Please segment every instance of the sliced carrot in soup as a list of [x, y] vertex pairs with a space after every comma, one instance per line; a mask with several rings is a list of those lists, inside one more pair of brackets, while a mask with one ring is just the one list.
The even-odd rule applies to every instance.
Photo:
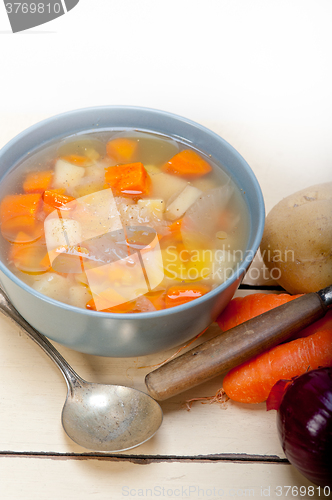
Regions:
[[75, 198], [67, 195], [63, 194], [65, 190], [46, 190], [43, 195], [43, 198], [44, 204], [48, 205], [43, 209], [46, 211], [52, 212], [55, 209], [64, 209], [65, 205], [75, 200]]
[[60, 158], [63, 159], [63, 160], [76, 165], [78, 166], [82, 166], [83, 167], [91, 164], [91, 160], [85, 156], [72, 154], [71, 155], [63, 156]]
[[41, 193], [32, 193], [30, 194], [19, 194], [9, 195], [5, 196], [1, 202], [0, 207], [0, 215], [1, 223], [11, 218], [21, 216], [31, 216], [36, 217], [40, 205], [41, 199]]
[[87, 302], [86, 307], [87, 309], [97, 311], [104, 312], [117, 313], [121, 314], [132, 312], [135, 307], [136, 302], [132, 301], [126, 302], [112, 306], [108, 305], [110, 304], [106, 299], [105, 301], [104, 308], [101, 308], [103, 304], [99, 304], [100, 307], [97, 308], [94, 299], [91, 299]]
[[1, 231], [2, 235], [7, 241], [15, 243], [29, 243], [37, 240], [43, 235], [44, 231], [43, 223], [40, 221], [29, 215], [22, 215], [5, 220], [1, 225]]
[[137, 162], [135, 163], [109, 167], [105, 169], [105, 180], [109, 187], [113, 188], [117, 194], [132, 195], [143, 195], [149, 192], [151, 182], [150, 178], [141, 162]]
[[136, 140], [123, 137], [119, 138], [111, 139], [106, 146], [107, 155], [112, 158], [116, 161], [120, 163], [125, 163], [129, 162], [133, 160], [138, 148], [138, 144], [137, 140]]
[[[19, 270], [25, 273], [30, 274], [38, 274], [46, 272], [49, 268], [46, 261], [45, 257], [47, 254], [47, 249], [45, 244], [41, 244], [37, 243], [25, 244], [16, 244], [12, 245], [10, 251], [9, 255], [9, 259], [15, 266]], [[17, 236], [21, 239], [21, 235]]]
[[41, 171], [29, 172], [26, 176], [23, 182], [23, 190], [27, 193], [41, 193], [50, 187], [52, 183], [53, 177], [53, 170], [47, 170], [45, 171]]
[[165, 304], [166, 308], [174, 307], [191, 301], [197, 298], [201, 297], [211, 290], [209, 286], [203, 285], [178, 285], [172, 286], [167, 290], [165, 300]]
[[149, 299], [152, 304], [156, 309], [156, 310], [160, 310], [165, 309], [165, 297], [166, 293], [164, 289], [160, 290], [158, 290], [149, 292], [145, 294], [145, 297]]
[[204, 175], [212, 171], [211, 165], [198, 154], [194, 151], [190, 150], [183, 150], [170, 159], [163, 167], [163, 170], [168, 173], [175, 175], [180, 175], [190, 177], [199, 177]]

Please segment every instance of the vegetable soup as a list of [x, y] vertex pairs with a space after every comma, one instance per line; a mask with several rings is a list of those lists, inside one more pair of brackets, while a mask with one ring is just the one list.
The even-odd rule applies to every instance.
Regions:
[[0, 206], [2, 250], [8, 268], [23, 281], [40, 293], [67, 304], [91, 310], [116, 313], [134, 313], [154, 311], [180, 305], [202, 296], [222, 283], [233, 274], [243, 258], [249, 233], [249, 218], [242, 191], [235, 185], [226, 172], [207, 155], [186, 144], [168, 137], [136, 130], [78, 134], [42, 149], [20, 163], [2, 183], [4, 191]]

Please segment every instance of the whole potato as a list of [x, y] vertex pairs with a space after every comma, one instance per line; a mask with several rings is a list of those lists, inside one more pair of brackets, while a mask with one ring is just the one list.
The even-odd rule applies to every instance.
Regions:
[[287, 291], [292, 294], [314, 292], [332, 284], [332, 182], [312, 186], [297, 192], [285, 198], [276, 205], [267, 216], [263, 236], [260, 247], [263, 260], [270, 272], [272, 278]]

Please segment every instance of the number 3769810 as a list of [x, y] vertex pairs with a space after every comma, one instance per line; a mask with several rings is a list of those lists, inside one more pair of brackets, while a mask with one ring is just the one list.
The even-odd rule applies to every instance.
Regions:
[[8, 14], [14, 13], [33, 14], [37, 14], [52, 13], [59, 14], [62, 9], [61, 3], [54, 3], [40, 2], [36, 3], [18, 2], [9, 2], [5, 4], [5, 6]]

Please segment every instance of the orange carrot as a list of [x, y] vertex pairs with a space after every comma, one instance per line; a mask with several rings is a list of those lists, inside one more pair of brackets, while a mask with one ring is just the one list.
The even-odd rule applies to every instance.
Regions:
[[50, 187], [52, 183], [53, 177], [53, 170], [47, 170], [45, 171], [39, 171], [29, 172], [26, 176], [23, 183], [23, 190], [27, 193], [41, 193]]
[[[99, 309], [97, 310], [103, 312], [118, 313], [130, 313], [135, 308], [136, 302], [137, 301], [129, 301], [131, 302], [127, 302], [103, 309]], [[95, 304], [94, 299], [90, 299], [87, 303], [86, 305], [86, 309], [91, 310], [97, 311], [96, 305]]]
[[190, 284], [183, 285], [176, 285], [172, 286], [167, 290], [165, 298], [165, 307], [168, 308], [174, 307], [191, 301], [202, 296], [210, 291], [210, 287], [204, 285], [196, 284], [198, 285]]
[[243, 297], [239, 297], [232, 299], [216, 320], [220, 328], [224, 331], [228, 330], [244, 322], [296, 298], [301, 295], [290, 295], [285, 293], [281, 294], [267, 294], [257, 293], [255, 294], [249, 294]]
[[[41, 268], [45, 269], [46, 270], [51, 270], [51, 264], [48, 251], [46, 252], [41, 259], [39, 264]], [[53, 268], [52, 271], [54, 271]]]
[[120, 163], [125, 163], [130, 162], [134, 159], [138, 146], [138, 141], [136, 140], [124, 137], [120, 137], [118, 138], [112, 139], [107, 143], [106, 147], [107, 155], [112, 158], [116, 161]]
[[88, 158], [84, 156], [75, 154], [70, 154], [72, 155], [62, 156], [61, 158], [66, 161], [70, 163], [76, 164], [76, 165], [84, 167], [85, 166], [91, 164], [91, 160]]
[[181, 175], [189, 177], [199, 177], [209, 173], [212, 169], [211, 165], [198, 154], [194, 151], [190, 150], [183, 150], [170, 159], [162, 168], [166, 172], [176, 175]]
[[8, 241], [14, 243], [26, 243], [34, 241], [40, 238], [43, 234], [43, 223], [32, 216], [28, 215], [22, 215], [5, 220], [1, 225], [1, 232], [3, 237]]
[[302, 374], [309, 370], [313, 370], [322, 367], [332, 366], [332, 328], [319, 331], [307, 337], [297, 339], [275, 347], [245, 363], [229, 371], [224, 378], [223, 383], [223, 388], [227, 396], [234, 401], [245, 403], [260, 403], [265, 401], [275, 383], [282, 379], [289, 379]]
[[143, 195], [148, 193], [150, 186], [150, 178], [141, 162], [109, 167], [105, 169], [105, 180], [109, 187], [113, 188], [117, 194], [134, 195]]
[[[268, 294], [258, 293], [242, 297], [238, 297], [231, 300], [224, 310], [216, 320], [220, 328], [224, 331], [228, 330], [248, 320], [294, 299], [301, 296], [301, 294], [295, 295], [283, 294]], [[297, 338], [304, 337], [323, 329], [332, 327], [332, 310], [326, 313], [325, 316], [311, 325], [297, 333], [293, 334], [289, 340], [293, 340]]]
[[61, 245], [51, 251], [49, 255], [52, 261], [52, 270], [62, 275], [70, 273], [75, 273], [82, 272], [84, 268], [85, 257], [89, 258], [89, 253], [87, 249], [78, 245]]
[[313, 323], [304, 329], [299, 332], [299, 334], [295, 334], [292, 338], [293, 339], [300, 337], [305, 337], [317, 332], [318, 331], [328, 329], [332, 329], [332, 310], [329, 310], [325, 315], [324, 317], [317, 321]]
[[156, 310], [160, 310], [165, 309], [165, 291], [163, 288], [162, 290], [158, 290], [149, 292], [145, 294], [145, 297], [147, 297], [156, 309]]
[[171, 232], [176, 232], [181, 231], [181, 228], [183, 219], [181, 218], [169, 225], [168, 228]]
[[28, 194], [19, 194], [9, 195], [5, 196], [1, 202], [0, 207], [0, 218], [2, 223], [13, 217], [24, 216], [31, 216], [36, 217], [39, 207], [41, 200], [41, 193], [30, 193]]
[[[60, 272], [59, 267], [63, 271], [72, 271], [73, 267], [70, 266], [75, 266], [75, 271], [79, 265], [81, 270], [82, 257], [79, 257], [79, 255], [76, 255], [76, 261], [74, 254], [67, 254], [68, 258], [73, 258], [72, 262], [64, 261], [56, 264], [55, 269], [52, 266], [49, 253], [47, 252], [43, 257], [39, 263], [40, 267], [57, 274], [61, 276], [67, 277], [69, 273], [67, 272]], [[63, 255], [60, 248], [55, 250], [55, 254], [57, 253]], [[79, 263], [77, 263], [77, 256], [79, 259]], [[76, 247], [80, 249], [82, 247]], [[53, 257], [54, 253], [52, 256]]]
[[13, 263], [16, 267], [16, 268], [25, 273], [30, 274], [38, 274], [43, 273], [47, 271], [49, 266], [45, 262], [45, 255], [47, 254], [47, 250], [46, 245], [39, 242], [35, 242], [26, 244], [19, 244], [23, 238], [22, 235], [18, 234], [18, 238], [16, 243], [11, 246], [9, 253], [9, 261]]
[[75, 200], [73, 197], [63, 194], [65, 190], [58, 189], [60, 190], [46, 190], [43, 194], [43, 200], [46, 207], [44, 205], [44, 211], [51, 212], [55, 209], [63, 209], [66, 204]]

